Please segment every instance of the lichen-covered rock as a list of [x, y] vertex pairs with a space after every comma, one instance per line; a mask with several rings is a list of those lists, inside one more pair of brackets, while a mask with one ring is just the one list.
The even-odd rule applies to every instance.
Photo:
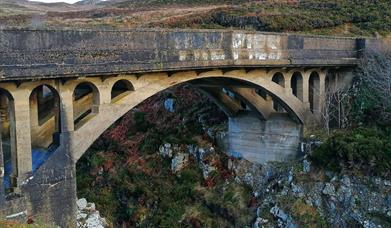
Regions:
[[335, 189], [334, 185], [330, 183], [326, 183], [324, 189], [322, 191], [323, 194], [331, 196], [336, 196]]
[[84, 198], [80, 198], [82, 199], [77, 200], [76, 204], [77, 204], [79, 210], [84, 210], [87, 206], [87, 200]]
[[179, 153], [175, 155], [174, 156], [171, 161], [171, 170], [174, 174], [175, 173], [181, 170], [185, 167], [187, 166], [189, 159], [189, 154], [183, 153]]
[[172, 151], [171, 144], [169, 143], [165, 143], [165, 144], [160, 146], [159, 148], [159, 152], [161, 156], [166, 157], [167, 157], [171, 158], [173, 154], [173, 149]]
[[108, 225], [105, 219], [101, 217], [99, 211], [96, 210], [95, 205], [94, 203], [88, 203], [86, 199], [82, 198], [77, 201], [77, 204], [78, 208], [76, 216], [77, 220], [77, 228], [103, 228], [108, 227]]

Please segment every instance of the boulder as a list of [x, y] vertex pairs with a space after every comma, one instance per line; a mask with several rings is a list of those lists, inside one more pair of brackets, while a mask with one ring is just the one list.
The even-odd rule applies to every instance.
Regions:
[[161, 156], [166, 157], [167, 157], [171, 158], [173, 155], [173, 151], [171, 147], [172, 147], [170, 143], [165, 143], [165, 144], [160, 146], [159, 148], [159, 152]]
[[189, 154], [185, 153], [178, 153], [172, 158], [171, 163], [171, 171], [175, 173], [181, 170], [185, 167], [187, 166], [189, 159]]
[[87, 200], [84, 198], [80, 198], [82, 199], [77, 200], [76, 204], [77, 204], [79, 210], [84, 210], [87, 206]]
[[324, 188], [323, 188], [322, 192], [324, 195], [335, 196], [336, 196], [335, 188], [333, 184], [329, 183], [326, 183]]

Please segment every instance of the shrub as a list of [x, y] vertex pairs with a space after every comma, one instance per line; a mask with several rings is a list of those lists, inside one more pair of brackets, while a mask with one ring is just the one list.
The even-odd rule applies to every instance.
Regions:
[[382, 130], [371, 128], [358, 128], [350, 131], [340, 130], [335, 132], [318, 148], [312, 153], [311, 158], [316, 165], [335, 171], [340, 171], [344, 170], [357, 171], [361, 173], [369, 175], [372, 174], [384, 176], [389, 176], [391, 168], [391, 137], [389, 133], [390, 129]]
[[135, 112], [133, 118], [134, 118], [135, 126], [137, 130], [137, 131], [141, 132], [145, 132], [150, 128], [153, 126], [150, 122], [146, 119], [145, 114], [144, 112]]

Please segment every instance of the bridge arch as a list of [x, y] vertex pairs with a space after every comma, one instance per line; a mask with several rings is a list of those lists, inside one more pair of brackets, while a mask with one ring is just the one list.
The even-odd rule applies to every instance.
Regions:
[[75, 129], [78, 129], [99, 112], [100, 98], [100, 93], [98, 88], [93, 82], [87, 81], [82, 81], [75, 86], [73, 90], [73, 118]]
[[303, 101], [303, 76], [300, 71], [295, 71], [297, 72], [294, 72], [290, 80], [292, 92], [294, 96], [295, 96], [302, 101]]
[[[75, 141], [73, 145], [74, 158], [78, 160], [96, 139], [110, 126], [118, 119], [140, 103], [155, 94], [175, 85], [200, 79], [232, 79], [243, 84], [264, 90], [284, 106], [285, 110], [290, 113], [301, 123], [309, 122], [311, 113], [308, 108], [298, 98], [291, 94], [285, 92], [285, 89], [279, 85], [269, 80], [265, 77], [266, 73], [261, 71], [248, 72], [239, 70], [232, 71], [224, 73], [220, 70], [207, 71], [209, 72], [198, 73], [194, 71], [181, 72], [175, 73], [170, 76], [166, 73], [164, 76], [160, 73], [160, 80], [152, 80], [144, 86], [140, 87], [130, 94], [124, 97], [119, 104], [102, 104], [100, 108], [102, 111], [94, 118], [89, 121], [82, 127], [76, 130], [74, 134]], [[148, 77], [142, 75], [139, 79], [148, 81]]]
[[280, 72], [278, 72], [274, 74], [272, 78], [272, 81], [278, 84], [283, 87], [285, 87], [285, 79], [284, 75]]
[[132, 83], [128, 80], [124, 79], [118, 79], [111, 87], [111, 103], [114, 103], [118, 101], [133, 91], [134, 91], [134, 87]]

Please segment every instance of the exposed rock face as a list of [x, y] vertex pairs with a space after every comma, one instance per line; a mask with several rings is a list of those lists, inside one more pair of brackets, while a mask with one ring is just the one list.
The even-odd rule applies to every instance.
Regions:
[[162, 157], [171, 158], [171, 171], [174, 173], [178, 172], [188, 165], [189, 160], [190, 156], [197, 162], [199, 167], [202, 171], [204, 179], [207, 179], [213, 171], [217, 169], [214, 165], [214, 155], [215, 150], [212, 145], [206, 145], [202, 147], [194, 145], [188, 145], [187, 148], [182, 148], [178, 145], [171, 145], [170, 143], [166, 143], [159, 147], [159, 153]]
[[77, 203], [77, 227], [80, 228], [103, 228], [108, 227], [108, 223], [107, 225], [105, 218], [100, 217], [99, 211], [96, 210], [95, 205], [94, 203], [88, 203], [86, 199], [84, 198], [80, 198], [82, 199], [77, 200], [76, 205]]
[[261, 165], [256, 165], [245, 160], [231, 159], [229, 166], [234, 172], [236, 176], [236, 181], [249, 185], [252, 189], [254, 194], [259, 200], [259, 206], [257, 210], [257, 217], [252, 227], [259, 227], [263, 226], [261, 223], [267, 214], [260, 212], [265, 210], [272, 214], [276, 221], [273, 221], [280, 227], [296, 227], [298, 221], [294, 221], [292, 214], [302, 216], [303, 211], [312, 211], [315, 213], [329, 225], [333, 227], [347, 227], [351, 226], [374, 227], [389, 227], [391, 216], [391, 187], [388, 185], [389, 181], [374, 177], [358, 177], [345, 175], [341, 176], [328, 172], [330, 177], [328, 182], [326, 178], [314, 178], [302, 168], [296, 168], [296, 170], [288, 165], [280, 163]]

